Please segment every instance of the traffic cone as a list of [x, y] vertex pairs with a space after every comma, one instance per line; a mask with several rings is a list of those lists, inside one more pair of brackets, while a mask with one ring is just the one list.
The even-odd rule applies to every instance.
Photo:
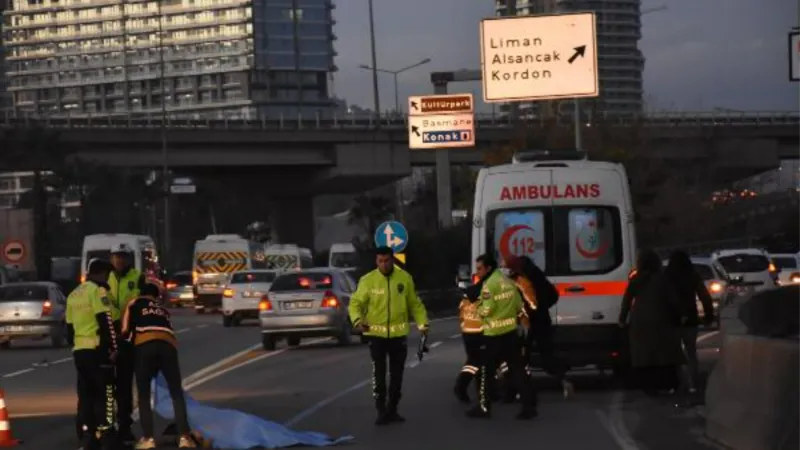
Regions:
[[4, 391], [0, 388], [0, 447], [12, 447], [22, 444], [21, 440], [14, 439], [12, 435], [10, 421], [4, 399], [5, 398]]

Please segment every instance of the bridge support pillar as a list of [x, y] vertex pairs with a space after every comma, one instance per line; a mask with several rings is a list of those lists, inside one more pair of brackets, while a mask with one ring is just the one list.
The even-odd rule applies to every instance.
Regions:
[[293, 244], [314, 250], [314, 232], [313, 195], [298, 195], [277, 198], [271, 211], [272, 233], [273, 241], [283, 244]]

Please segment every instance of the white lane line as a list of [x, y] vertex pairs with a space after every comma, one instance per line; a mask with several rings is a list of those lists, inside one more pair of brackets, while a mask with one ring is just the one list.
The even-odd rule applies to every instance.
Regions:
[[205, 328], [209, 326], [208, 324], [199, 324], [201, 325], [197, 325], [196, 328], [200, 329]]
[[71, 361], [74, 359], [71, 357], [66, 357], [52, 362], [51, 364], [55, 365], [56, 364], [60, 364], [66, 362]]
[[180, 328], [182, 329], [175, 330], [174, 333], [177, 334], [181, 334], [187, 332], [191, 330], [191, 328]]
[[25, 369], [24, 369], [9, 373], [3, 375], [3, 378], [10, 378], [18, 376], [27, 373], [31, 372], [35, 370], [34, 368], [27, 368]]
[[696, 341], [698, 343], [702, 342], [715, 336], [719, 334], [719, 331], [713, 331], [706, 334], [699, 336]]
[[461, 333], [457, 333], [459, 334], [456, 334], [449, 336], [449, 339], [457, 339], [461, 337]]
[[439, 341], [432, 343], [429, 348], [432, 349], [433, 349], [443, 344], [443, 342], [442, 341]]

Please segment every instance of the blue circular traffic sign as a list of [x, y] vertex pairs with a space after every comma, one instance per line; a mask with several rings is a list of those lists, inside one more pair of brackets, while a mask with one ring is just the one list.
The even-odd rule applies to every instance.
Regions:
[[407, 246], [409, 238], [407, 229], [398, 221], [387, 221], [380, 224], [375, 231], [374, 239], [376, 247], [380, 247], [385, 246], [390, 248], [396, 253], [401, 253]]

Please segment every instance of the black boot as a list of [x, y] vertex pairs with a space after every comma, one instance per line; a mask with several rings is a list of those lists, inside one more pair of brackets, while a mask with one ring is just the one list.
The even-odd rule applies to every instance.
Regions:
[[387, 410], [386, 417], [387, 421], [393, 423], [401, 423], [405, 422], [405, 418], [403, 416], [399, 415], [397, 405], [390, 405]]
[[389, 419], [384, 401], [376, 401], [376, 406], [377, 414], [375, 422], [375, 425], [385, 425], [389, 423]]
[[454, 393], [456, 397], [461, 403], [468, 404], [470, 403], [470, 398], [468, 394], [468, 387], [473, 377], [472, 374], [465, 372], [461, 372], [458, 377], [454, 389]]

